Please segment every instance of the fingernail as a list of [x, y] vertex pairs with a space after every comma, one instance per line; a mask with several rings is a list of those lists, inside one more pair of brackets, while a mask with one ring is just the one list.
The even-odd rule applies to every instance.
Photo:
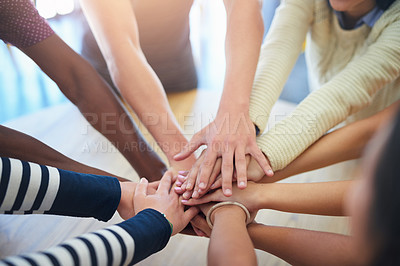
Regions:
[[175, 189], [174, 187], [175, 191], [180, 192], [183, 190], [179, 187], [175, 187]]
[[186, 188], [189, 190], [192, 188], [192, 184], [189, 182], [188, 181]]
[[240, 188], [241, 187], [245, 187], [245, 181], [244, 183], [243, 181], [239, 183]]
[[206, 184], [203, 182], [202, 181], [199, 185], [199, 186], [201, 189], [205, 189], [206, 188]]
[[178, 171], [178, 174], [183, 175], [187, 174], [189, 172], [187, 171]]
[[182, 184], [183, 183], [178, 181], [175, 183], [177, 186], [181, 186]]
[[232, 195], [232, 191], [230, 189], [226, 189], [225, 191], [225, 195]]
[[212, 184], [210, 187], [210, 189], [214, 189], [215, 188], [215, 184]]
[[186, 192], [183, 194], [183, 198], [186, 199], [190, 198], [191, 193], [190, 192]]
[[144, 183], [146, 180], [147, 179], [143, 177], [140, 179], [140, 183]]
[[181, 187], [182, 190], [185, 190], [186, 189], [186, 185], [184, 183]]
[[272, 170], [268, 170], [267, 173], [269, 175], [273, 175], [274, 174]]
[[178, 174], [178, 178], [183, 179], [186, 177], [180, 174]]
[[192, 195], [193, 198], [197, 198], [199, 195], [200, 194], [196, 191], [194, 191]]
[[184, 199], [180, 201], [183, 203], [187, 203], [189, 201], [185, 199]]

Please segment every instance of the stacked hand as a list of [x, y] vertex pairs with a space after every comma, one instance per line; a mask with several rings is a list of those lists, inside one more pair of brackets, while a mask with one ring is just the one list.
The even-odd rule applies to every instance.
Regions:
[[[210, 232], [207, 224], [204, 219], [204, 215], [197, 215], [199, 210], [193, 207], [184, 212], [184, 205], [191, 206], [198, 206], [204, 214], [209, 207], [205, 203], [224, 201], [236, 201], [243, 204], [252, 212], [257, 211], [255, 204], [257, 196], [257, 186], [252, 182], [247, 182], [247, 188], [243, 190], [235, 184], [232, 189], [232, 196], [228, 197], [223, 193], [223, 190], [219, 189], [200, 198], [199, 196], [189, 199], [191, 194], [185, 199], [178, 195], [184, 192], [180, 187], [187, 181], [189, 172], [185, 171], [180, 171], [174, 186], [173, 174], [169, 170], [160, 181], [148, 183], [146, 179], [141, 179], [140, 183], [128, 182], [121, 182], [121, 199], [118, 208], [118, 212], [123, 219], [128, 219], [132, 217], [140, 211], [146, 208], [153, 208], [165, 214], [167, 218], [174, 226], [174, 234], [179, 232], [190, 222], [196, 234], [200, 236], [209, 236]], [[248, 179], [256, 182], [265, 176], [263, 171], [256, 160], [248, 154], [246, 157]], [[211, 189], [216, 189], [221, 187], [222, 181], [221, 175], [219, 174], [214, 179]], [[234, 181], [237, 176], [233, 176]]]
[[243, 190], [239, 188], [235, 185], [233, 187], [233, 195], [227, 198], [223, 193], [221, 189], [218, 189], [198, 199], [193, 198], [188, 200], [182, 200], [183, 204], [189, 206], [193, 206], [205, 204], [212, 202], [232, 201], [241, 203], [251, 212], [257, 212], [259, 209], [258, 201], [262, 196], [262, 189], [260, 185], [253, 182], [248, 182], [247, 188]]
[[122, 191], [120, 204], [118, 210], [122, 218], [126, 219], [135, 215], [139, 212], [145, 209], [150, 208], [154, 209], [164, 214], [168, 220], [173, 226], [173, 235], [174, 235], [182, 231], [199, 211], [199, 209], [195, 207], [191, 207], [186, 210], [178, 194], [174, 192], [172, 188], [173, 184], [173, 177], [171, 171], [167, 171], [159, 182], [148, 183], [147, 179], [143, 178], [137, 183], [125, 182], [121, 183], [121, 189]]
[[[188, 191], [186, 187], [190, 175], [192, 171], [197, 172], [201, 164], [204, 151], [190, 172], [186, 171], [180, 171], [177, 180], [175, 190], [178, 194], [183, 194], [184, 199], [194, 198], [195, 199], [199, 198], [203, 195], [209, 191], [200, 189], [198, 190]], [[261, 180], [265, 176], [264, 172], [256, 160], [251, 155], [246, 155], [247, 180], [257, 182]], [[222, 159], [218, 158], [213, 170], [210, 181], [213, 181], [209, 189], [215, 189], [220, 188], [223, 182], [220, 172], [221, 160]], [[236, 181], [237, 179], [235, 172], [231, 180]], [[240, 188], [238, 185], [236, 188]], [[224, 192], [223, 194], [227, 196]]]
[[184, 147], [183, 151], [174, 157], [175, 160], [183, 160], [189, 156], [202, 145], [207, 145], [207, 149], [203, 153], [192, 168], [182, 186], [182, 191], [189, 191], [184, 196], [185, 198], [194, 197], [199, 197], [205, 194], [210, 188], [219, 174], [221, 172], [221, 182], [224, 195], [228, 196], [232, 195], [232, 179], [234, 175], [237, 180], [237, 186], [242, 189], [246, 188], [248, 178], [246, 171], [246, 154], [248, 154], [257, 161], [264, 173], [269, 176], [274, 175], [267, 159], [259, 149], [255, 140], [255, 128], [248, 115], [241, 113], [230, 112], [225, 115], [217, 115], [216, 119], [206, 127], [196, 134], [192, 138], [188, 145]]

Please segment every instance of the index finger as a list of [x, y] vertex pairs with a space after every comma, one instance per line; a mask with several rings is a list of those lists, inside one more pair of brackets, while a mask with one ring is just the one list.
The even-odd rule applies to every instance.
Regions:
[[250, 153], [255, 159], [263, 170], [266, 175], [272, 177], [274, 174], [272, 169], [265, 155], [259, 150], [258, 146], [254, 146]]

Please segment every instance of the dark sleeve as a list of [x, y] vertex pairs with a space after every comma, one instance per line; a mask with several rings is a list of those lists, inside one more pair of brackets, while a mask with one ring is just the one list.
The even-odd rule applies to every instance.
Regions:
[[119, 224], [108, 227], [67, 241], [57, 246], [44, 251], [20, 255], [6, 258], [2, 261], [0, 261], [0, 265], [37, 265], [132, 265], [157, 252], [165, 247], [169, 240], [171, 232], [170, 226], [167, 220], [162, 214], [155, 210], [151, 209], [146, 209], [139, 213], [134, 217]]
[[117, 179], [112, 177], [84, 174], [67, 171], [51, 167], [9, 158], [1, 158], [0, 163], [0, 213], [9, 214], [48, 214], [63, 215], [81, 217], [93, 217], [102, 221], [107, 221], [112, 217], [116, 210], [120, 201], [121, 193], [120, 185]]
[[28, 47], [40, 42], [54, 34], [53, 31], [44, 18], [41, 17], [36, 9], [33, 5], [30, 0], [0, 0], [0, 37], [4, 42], [12, 44], [19, 48]]

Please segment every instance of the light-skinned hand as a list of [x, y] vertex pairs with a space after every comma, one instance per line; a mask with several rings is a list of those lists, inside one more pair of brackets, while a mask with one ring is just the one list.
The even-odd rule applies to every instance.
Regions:
[[[121, 192], [121, 198], [117, 210], [119, 214], [122, 219], [126, 220], [134, 216], [135, 215], [134, 208], [134, 202], [133, 198], [135, 194], [135, 191], [137, 183], [129, 181], [124, 181], [126, 182], [120, 182]], [[154, 194], [156, 191], [160, 182], [161, 181], [155, 181], [157, 182], [153, 182], [149, 183], [148, 188], [148, 194]]]
[[168, 220], [173, 224], [173, 229], [172, 236], [183, 230], [192, 219], [199, 211], [197, 207], [192, 207], [185, 211], [178, 194], [171, 190], [173, 183], [173, 175], [171, 171], [167, 171], [162, 178], [156, 191], [152, 196], [148, 192], [148, 188], [149, 184], [146, 178], [142, 178], [136, 186], [134, 198], [134, 208], [135, 214], [145, 209], [150, 208], [154, 209], [164, 214]]
[[222, 178], [222, 188], [225, 196], [232, 196], [232, 177], [235, 169], [238, 187], [243, 189], [247, 185], [246, 162], [245, 155], [250, 154], [259, 164], [266, 175], [273, 176], [273, 172], [267, 159], [257, 146], [256, 141], [255, 128], [248, 114], [237, 112], [226, 112], [221, 114], [219, 113], [214, 121], [193, 136], [191, 140], [183, 149], [180, 153], [174, 156], [174, 160], [183, 160], [189, 156], [202, 145], [207, 145], [207, 149], [203, 156], [204, 157], [198, 171], [197, 176], [190, 176], [191, 180], [187, 182], [185, 190], [191, 191], [197, 185], [199, 189], [206, 191], [213, 173], [213, 170], [218, 158], [222, 158], [221, 168]]
[[192, 198], [188, 200], [183, 199], [182, 201], [184, 205], [191, 206], [195, 206], [205, 204], [210, 202], [233, 201], [238, 202], [242, 204], [251, 212], [255, 212], [259, 210], [258, 205], [258, 198], [260, 197], [260, 193], [262, 193], [262, 184], [257, 184], [253, 182], [248, 182], [248, 185], [246, 189], [239, 189], [235, 184], [233, 187], [233, 195], [230, 197], [226, 197], [223, 193], [221, 189], [218, 189], [198, 199]]

